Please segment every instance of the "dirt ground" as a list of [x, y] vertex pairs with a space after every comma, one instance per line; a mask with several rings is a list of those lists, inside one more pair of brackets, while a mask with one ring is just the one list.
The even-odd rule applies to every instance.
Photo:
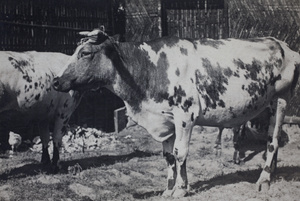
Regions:
[[188, 196], [180, 199], [165, 198], [160, 195], [165, 190], [167, 173], [166, 163], [162, 156], [162, 147], [160, 143], [156, 142], [141, 128], [137, 126], [131, 127], [112, 137], [99, 150], [61, 154], [61, 170], [56, 174], [52, 174], [49, 167], [44, 167], [39, 163], [41, 155], [30, 150], [18, 153], [12, 157], [8, 155], [1, 155], [0, 184], [0, 200], [64, 200], [68, 201], [75, 200], [178, 200], [218, 200], [222, 201], [233, 200], [257, 201], [262, 200], [299, 200], [300, 194], [300, 129], [296, 126], [285, 125], [282, 134], [284, 141], [281, 145], [278, 156], [278, 167], [276, 176], [273, 180], [268, 191], [258, 192], [255, 184], [260, 174], [264, 161], [264, 152], [266, 143], [248, 136], [243, 145], [246, 157], [244, 162], [238, 166], [232, 162], [233, 151], [232, 134], [231, 130], [225, 130], [222, 139], [222, 157], [216, 157], [213, 147], [217, 134], [216, 128], [195, 128], [191, 140], [190, 152], [187, 163], [187, 168], [190, 187], [190, 192]]

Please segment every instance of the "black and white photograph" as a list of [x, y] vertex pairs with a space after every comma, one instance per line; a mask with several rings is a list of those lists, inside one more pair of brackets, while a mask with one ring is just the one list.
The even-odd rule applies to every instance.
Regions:
[[171, 201], [242, 201], [298, 201], [300, 195], [300, 0], [294, 0], [0, 0], [0, 201]]

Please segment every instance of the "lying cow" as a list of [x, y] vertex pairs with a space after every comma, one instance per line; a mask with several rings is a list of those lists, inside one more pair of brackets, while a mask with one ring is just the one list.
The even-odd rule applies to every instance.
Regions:
[[66, 63], [70, 57], [60, 53], [43, 53], [34, 51], [21, 53], [6, 51], [1, 51], [0, 56], [1, 67], [0, 70], [0, 119], [2, 146], [8, 139], [8, 135], [9, 131], [23, 133], [27, 130], [33, 130], [41, 136], [43, 147], [42, 162], [45, 163], [51, 162], [48, 151], [48, 144], [50, 136], [49, 129], [53, 130], [54, 151], [53, 154], [53, 164], [56, 165], [59, 159], [58, 147], [60, 146], [63, 134], [66, 132], [66, 126], [71, 115], [78, 103], [80, 98], [79, 94], [71, 92], [67, 93], [60, 92], [53, 90], [52, 85], [53, 77], [57, 75], [61, 69]]
[[91, 31], [77, 48], [68, 66], [62, 75], [53, 81], [55, 89], [62, 91], [69, 91], [70, 89], [83, 90], [96, 87], [107, 87], [125, 102], [127, 112], [131, 119], [143, 127], [157, 140], [162, 142], [164, 155], [168, 163], [167, 188], [163, 195], [182, 196], [187, 193], [188, 183], [186, 168], [186, 161], [188, 153], [192, 129], [195, 125], [221, 127], [238, 127], [261, 113], [273, 99], [276, 106], [276, 112], [270, 122], [273, 129], [269, 129], [273, 137], [267, 152], [267, 160], [259, 179], [257, 183], [260, 188], [263, 183], [269, 184], [273, 157], [278, 148], [278, 137], [288, 99], [296, 82], [297, 74], [299, 70], [300, 58], [299, 54], [290, 50], [286, 44], [273, 38], [261, 38], [242, 40], [235, 39], [215, 40], [208, 39], [198, 40], [187, 40], [174, 37], [166, 37], [147, 42], [138, 43], [126, 42], [120, 43], [102, 31]]

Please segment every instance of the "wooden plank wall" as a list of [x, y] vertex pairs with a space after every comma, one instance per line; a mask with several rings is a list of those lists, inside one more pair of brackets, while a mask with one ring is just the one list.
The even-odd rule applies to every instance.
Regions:
[[216, 39], [221, 38], [228, 38], [228, 26], [227, 7], [224, 3], [224, 0], [189, 0], [185, 1], [173, 0], [162, 0], [162, 27], [163, 35], [172, 35], [184, 38], [212, 38]]
[[229, 8], [229, 37], [240, 38], [258, 37], [265, 36], [272, 36], [284, 41], [288, 43], [291, 48], [296, 51], [300, 52], [300, 0], [231, 0], [227, 0]]
[[126, 28], [125, 41], [145, 41], [157, 38], [161, 36], [160, 13], [160, 0], [125, 0], [125, 8]]
[[104, 24], [110, 31], [112, 26], [111, 1], [109, 0], [24, 0], [1, 0], [0, 5], [0, 50], [24, 51], [28, 50], [45, 51], [54, 51], [72, 54], [76, 46], [76, 42], [79, 40], [78, 31], [83, 30], [91, 30]]

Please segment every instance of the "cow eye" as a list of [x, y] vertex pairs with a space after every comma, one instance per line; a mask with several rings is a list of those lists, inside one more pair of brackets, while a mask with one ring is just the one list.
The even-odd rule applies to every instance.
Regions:
[[93, 52], [89, 51], [81, 51], [78, 55], [78, 59], [85, 57], [89, 57], [93, 55]]
[[82, 52], [81, 53], [81, 57], [84, 57], [89, 56], [93, 53], [89, 51], [84, 51]]

